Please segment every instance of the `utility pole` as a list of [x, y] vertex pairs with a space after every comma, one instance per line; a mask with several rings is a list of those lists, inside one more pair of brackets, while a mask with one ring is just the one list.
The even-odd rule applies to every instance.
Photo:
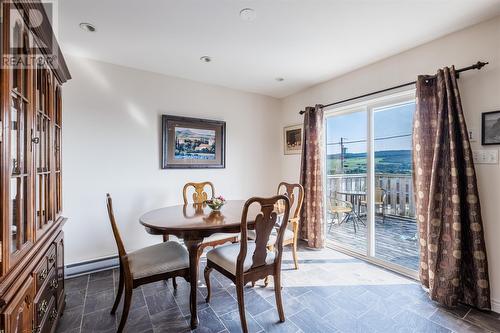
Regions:
[[344, 140], [348, 139], [346, 138], [341, 137], [340, 140], [340, 146], [341, 149], [340, 156], [341, 172], [343, 175], [344, 171], [344, 163], [345, 155]]

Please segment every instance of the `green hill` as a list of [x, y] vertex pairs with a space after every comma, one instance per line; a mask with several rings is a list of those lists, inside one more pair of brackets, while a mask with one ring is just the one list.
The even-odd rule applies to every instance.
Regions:
[[[379, 151], [375, 152], [375, 173], [386, 173], [411, 174], [412, 156], [411, 150], [389, 150], [387, 151]], [[331, 154], [327, 156], [327, 174], [343, 173], [352, 174], [366, 173], [367, 161], [367, 153], [347, 153], [344, 157], [344, 171], [342, 172], [340, 165], [340, 154]]]

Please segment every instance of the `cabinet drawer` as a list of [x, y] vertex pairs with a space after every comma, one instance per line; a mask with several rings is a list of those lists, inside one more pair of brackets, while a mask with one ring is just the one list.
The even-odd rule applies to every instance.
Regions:
[[47, 261], [48, 267], [49, 270], [56, 265], [56, 258], [57, 260], [56, 253], [56, 244], [51, 244], [51, 245], [47, 251], [45, 256]]
[[55, 297], [55, 291], [57, 287], [57, 279], [55, 273], [55, 269], [51, 269], [45, 282], [42, 286], [35, 299], [35, 311], [34, 316], [36, 324], [39, 325], [41, 324], [44, 317], [49, 311], [49, 307], [51, 299]]
[[52, 244], [47, 251], [40, 261], [38, 265], [33, 272], [34, 277], [35, 281], [36, 293], [40, 290], [43, 284], [47, 279], [49, 273], [53, 267], [55, 267], [57, 257], [56, 256], [56, 245]]
[[34, 330], [32, 331], [35, 333], [50, 333], [58, 316], [58, 312], [57, 312], [55, 296], [53, 294], [49, 301], [47, 310], [45, 315], [42, 319], [40, 323], [36, 325]]

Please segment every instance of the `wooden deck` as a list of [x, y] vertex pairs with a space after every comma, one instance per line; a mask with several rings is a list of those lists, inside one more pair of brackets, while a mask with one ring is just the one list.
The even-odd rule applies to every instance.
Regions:
[[[418, 261], [418, 244], [417, 225], [415, 220], [405, 219], [401, 219], [393, 217], [386, 217], [384, 223], [381, 216], [377, 216], [375, 227], [375, 257], [384, 260], [418, 271], [419, 262]], [[355, 234], [352, 219], [340, 225], [334, 224], [330, 227], [331, 218], [329, 217], [328, 224], [326, 228], [327, 238], [334, 241], [339, 244], [364, 254], [366, 253], [367, 227], [358, 222]]]

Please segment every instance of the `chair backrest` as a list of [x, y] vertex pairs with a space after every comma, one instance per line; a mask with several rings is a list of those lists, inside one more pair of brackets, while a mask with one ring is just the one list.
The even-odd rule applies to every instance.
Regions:
[[293, 184], [285, 182], [281, 182], [278, 186], [277, 193], [278, 195], [282, 194], [288, 197], [290, 202], [290, 211], [293, 212], [290, 217], [291, 219], [295, 219], [299, 218], [303, 202], [304, 196], [304, 189], [302, 185], [297, 183], [298, 184]]
[[119, 231], [117, 227], [116, 222], [114, 215], [112, 203], [112, 199], [109, 193], [106, 194], [107, 204], [107, 210], [113, 233], [118, 248], [118, 252], [121, 259], [122, 258], [127, 254], [120, 235]]
[[277, 239], [274, 245], [276, 253], [274, 264], [280, 264], [283, 247], [283, 238], [289, 216], [290, 208], [290, 202], [288, 197], [284, 195], [278, 195], [268, 198], [264, 198], [254, 197], [247, 200], [244, 206], [241, 219], [241, 232], [240, 251], [237, 260], [237, 264], [236, 268], [237, 274], [242, 274], [248, 246], [247, 228], [249, 216], [248, 217], [249, 208], [252, 204], [256, 204], [260, 205], [260, 210], [256, 216], [251, 218], [255, 218], [254, 229], [255, 227], [255, 249], [252, 258], [252, 264], [251, 268], [254, 268], [266, 265], [267, 249], [269, 238], [273, 229], [276, 225], [278, 219], [278, 215], [275, 208], [279, 201], [283, 201], [283, 217], [278, 230]]
[[379, 187], [376, 187], [375, 192], [375, 201], [380, 202], [385, 202], [386, 194], [386, 190], [383, 189]]
[[[215, 189], [213, 183], [206, 181], [208, 182], [199, 182], [201, 183], [190, 182], [184, 185], [183, 191], [183, 195], [184, 205], [188, 204], [187, 192], [190, 187], [194, 187], [194, 192], [192, 195], [193, 203], [200, 204], [209, 199], [213, 198], [215, 194]], [[210, 198], [204, 188], [208, 186], [211, 190]]]

